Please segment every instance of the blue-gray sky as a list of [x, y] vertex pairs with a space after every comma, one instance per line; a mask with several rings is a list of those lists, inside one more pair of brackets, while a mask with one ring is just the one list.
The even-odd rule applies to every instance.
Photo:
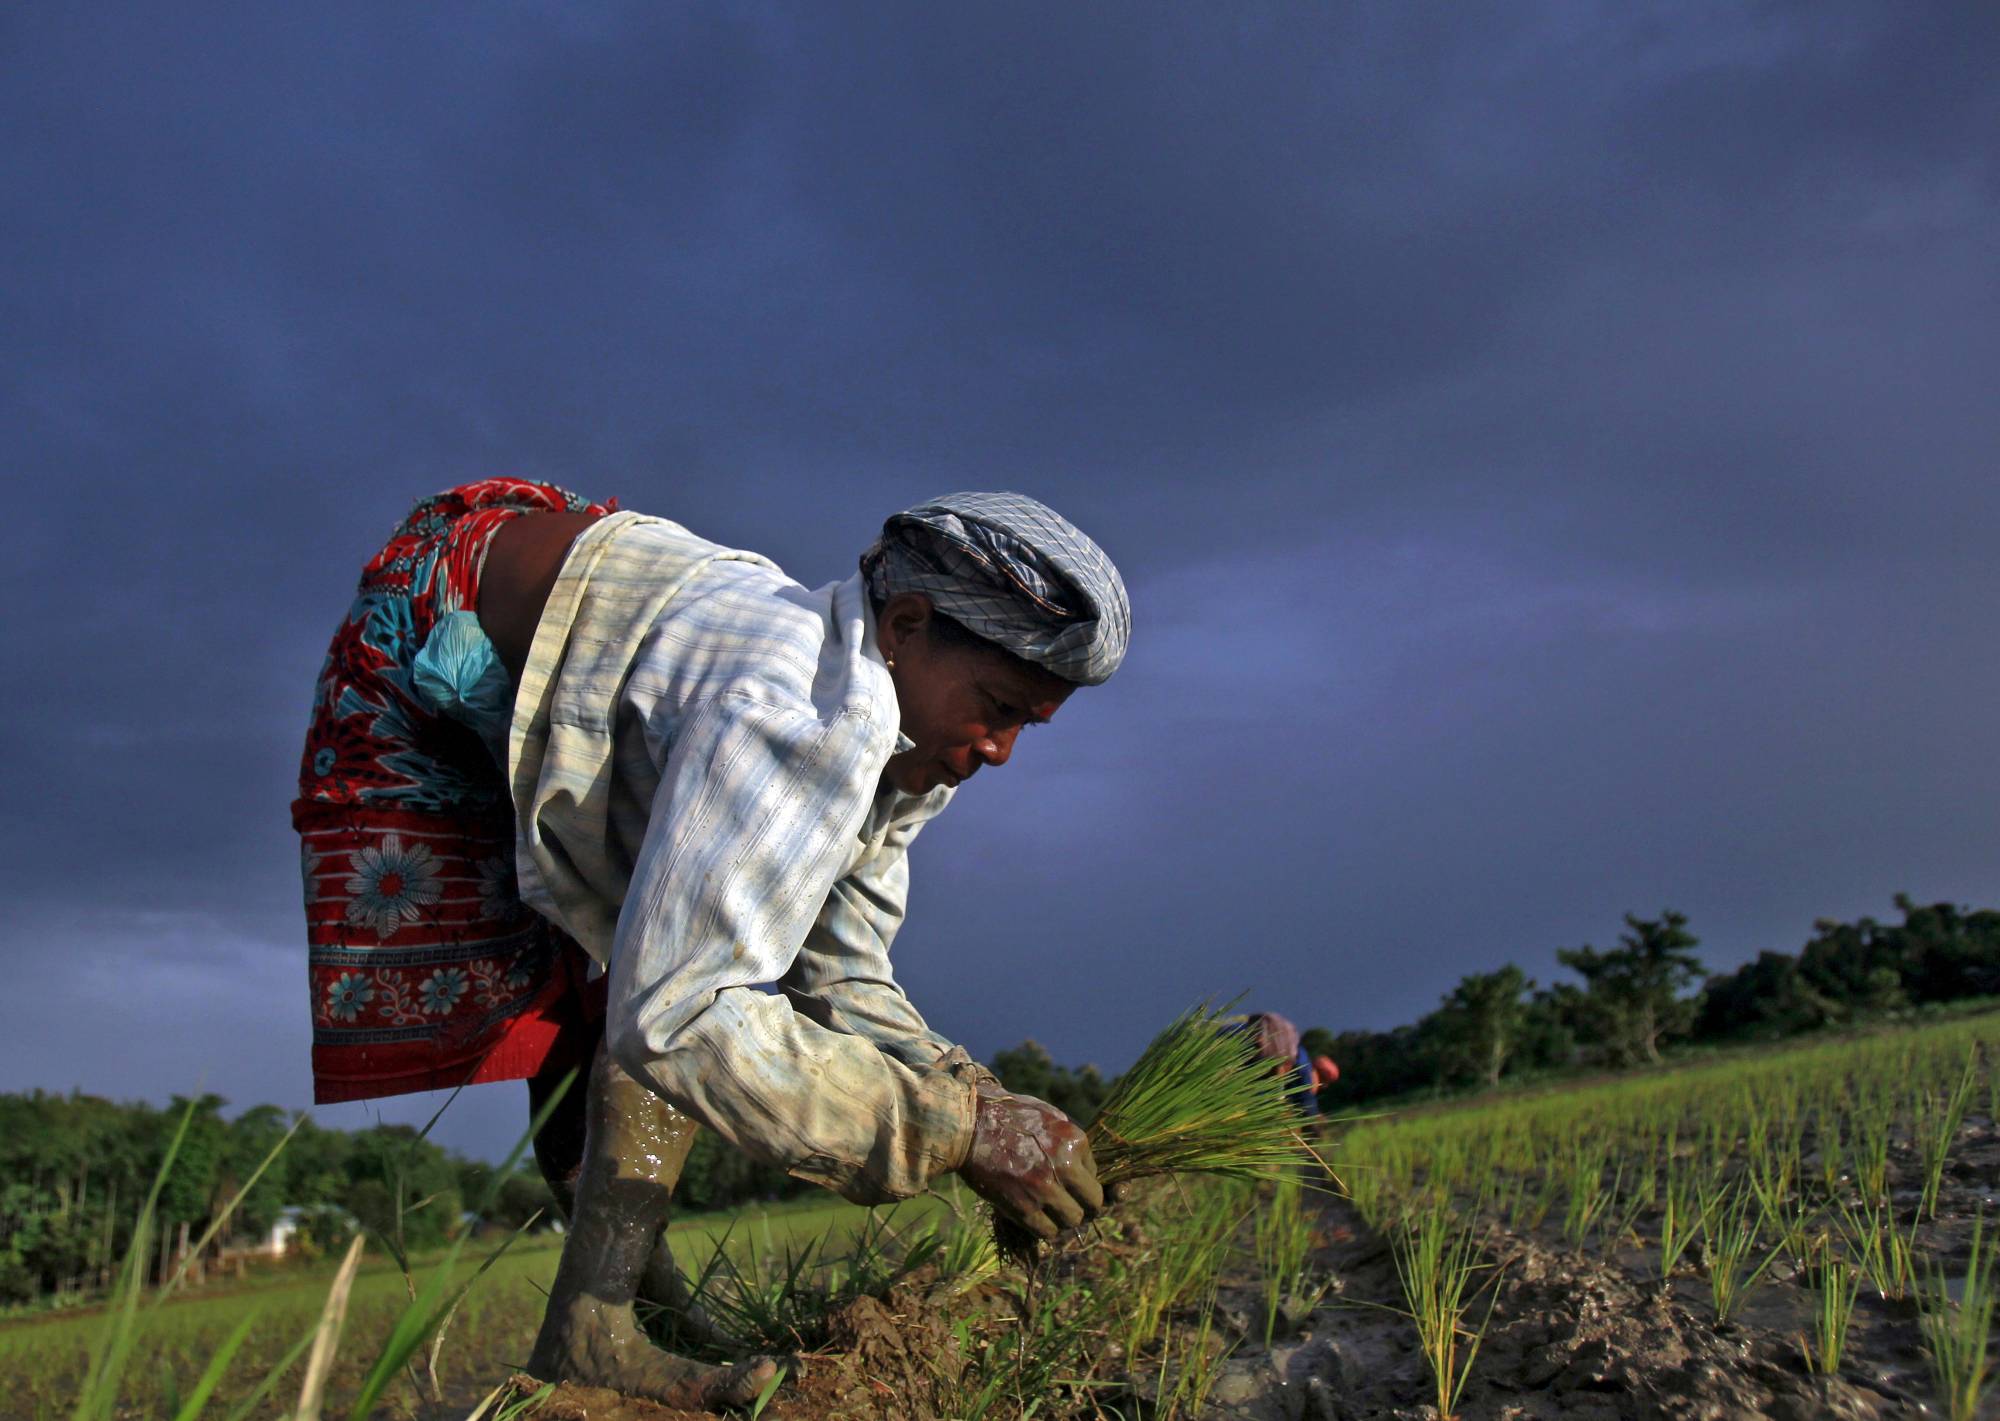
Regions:
[[[1555, 947], [1614, 938], [1622, 911], [1685, 910], [1713, 967], [1801, 943], [1816, 917], [1890, 913], [1890, 894], [2000, 903], [1995, 600], [1999, 592], [2000, 10], [1988, 5], [1610, 3], [1594, 5], [14, 5], [0, 23], [0, 442], [14, 495], [0, 527], [0, 770], [8, 812], [0, 823], [0, 1084], [159, 1099], [202, 1082], [240, 1104], [306, 1102], [308, 1019], [291, 795], [310, 682], [361, 563], [416, 495], [492, 472], [545, 477], [770, 554], [809, 585], [842, 577], [887, 512], [951, 488], [1017, 487], [1069, 513], [1122, 564], [1136, 606], [1132, 657], [925, 833], [898, 972], [934, 1024], [983, 1054], [1033, 1035], [1062, 1059], [1123, 1066], [1164, 1019], [1204, 994], [1235, 994], [1333, 1028], [1411, 1020], [1465, 973], [1513, 960], [1546, 980]], [[519, 1088], [468, 1091], [441, 1133], [479, 1152], [512, 1138]]]

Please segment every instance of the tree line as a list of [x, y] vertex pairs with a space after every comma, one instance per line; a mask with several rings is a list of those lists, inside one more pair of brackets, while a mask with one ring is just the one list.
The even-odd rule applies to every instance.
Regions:
[[1699, 945], [1685, 915], [1668, 909], [1652, 920], [1627, 913], [1616, 947], [1558, 949], [1554, 958], [1577, 979], [1540, 986], [1516, 964], [1466, 976], [1420, 1020], [1388, 1031], [1311, 1029], [1303, 1034], [1307, 1048], [1336, 1060], [1341, 1077], [1319, 1094], [1324, 1108], [1346, 1107], [1410, 1094], [1491, 1086], [1510, 1076], [1582, 1066], [1612, 1070], [1656, 1063], [1668, 1047], [1770, 1040], [1947, 1002], [2000, 995], [2000, 910], [1967, 910], [1948, 903], [1919, 905], [1900, 893], [1894, 900], [1901, 922], [1819, 920], [1798, 953], [1767, 951], [1731, 973], [1708, 974], [1696, 952]]

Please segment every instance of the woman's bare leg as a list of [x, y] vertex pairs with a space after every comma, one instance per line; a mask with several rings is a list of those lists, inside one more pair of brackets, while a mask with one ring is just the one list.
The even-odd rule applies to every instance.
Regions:
[[[589, 1093], [587, 1084], [571, 1089], [554, 1107], [533, 1138], [536, 1162], [556, 1201], [565, 1225], [574, 1215], [576, 1181], [582, 1170], [586, 1135], [585, 1108]], [[733, 1342], [700, 1304], [674, 1257], [663, 1226], [641, 1278], [638, 1300], [673, 1313], [676, 1333], [682, 1340], [717, 1349], [727, 1349]], [[530, 1119], [540, 1116], [565, 1072], [556, 1072], [528, 1079]]]
[[[666, 1224], [673, 1190], [697, 1129], [696, 1124], [624, 1073], [600, 1045], [587, 1085], [585, 1145], [569, 1208], [569, 1232], [528, 1370], [538, 1378], [602, 1387], [688, 1409], [748, 1405], [776, 1371], [775, 1361], [762, 1357], [731, 1367], [709, 1367], [655, 1348], [639, 1327], [633, 1308]], [[561, 1166], [559, 1139], [552, 1136], [549, 1157], [537, 1151], [546, 1173]]]

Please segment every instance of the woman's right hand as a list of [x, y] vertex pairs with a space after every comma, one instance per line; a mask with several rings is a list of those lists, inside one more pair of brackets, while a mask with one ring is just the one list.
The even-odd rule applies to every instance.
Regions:
[[1045, 1241], [1096, 1216], [1105, 1205], [1087, 1135], [1064, 1114], [1036, 1098], [980, 1089], [972, 1145], [958, 1172], [971, 1188], [1003, 1214]]

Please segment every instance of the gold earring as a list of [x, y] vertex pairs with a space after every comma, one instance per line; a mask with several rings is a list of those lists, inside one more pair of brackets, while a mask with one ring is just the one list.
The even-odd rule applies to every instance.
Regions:
[[893, 670], [895, 666], [895, 662], [892, 656], [885, 659], [886, 668]]

